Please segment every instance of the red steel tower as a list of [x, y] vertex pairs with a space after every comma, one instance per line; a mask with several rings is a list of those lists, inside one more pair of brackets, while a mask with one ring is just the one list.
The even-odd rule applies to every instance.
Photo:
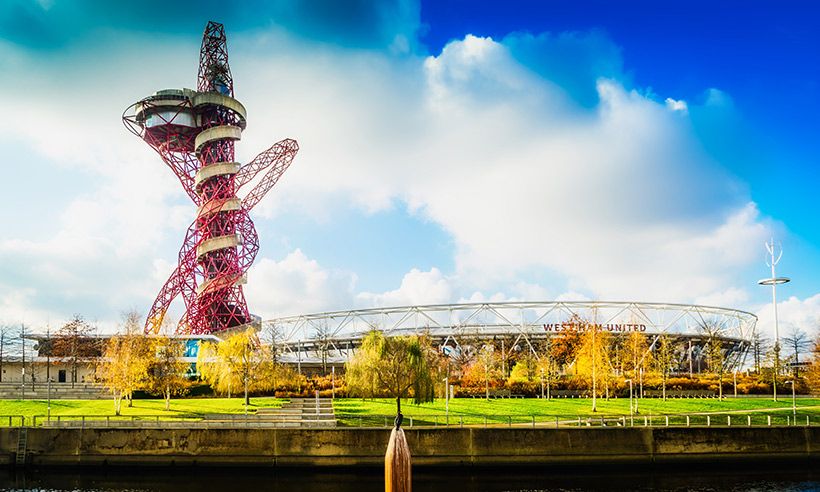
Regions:
[[[180, 294], [187, 309], [176, 331], [193, 334], [216, 333], [253, 322], [256, 318], [249, 312], [242, 288], [247, 278], [247, 271], [258, 251], [259, 243], [249, 212], [275, 184], [290, 164], [298, 151], [298, 143], [290, 138], [280, 141], [245, 165], [235, 162], [234, 146], [246, 125], [246, 109], [234, 96], [234, 85], [229, 65], [225, 32], [222, 24], [209, 22], [205, 29], [200, 53], [197, 90], [185, 89], [160, 90], [127, 108], [122, 118], [127, 128], [150, 145], [177, 176], [186, 192], [198, 207], [196, 217], [188, 229], [178, 257], [178, 265], [162, 288], [152, 306], [146, 321], [145, 330], [149, 334], [158, 330], [172, 301]], [[242, 199], [236, 193], [261, 174], [255, 185]]]

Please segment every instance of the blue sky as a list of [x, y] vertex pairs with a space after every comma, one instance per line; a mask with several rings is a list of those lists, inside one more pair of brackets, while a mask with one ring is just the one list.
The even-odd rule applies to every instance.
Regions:
[[7, 160], [8, 204], [0, 213], [0, 322], [58, 323], [77, 311], [111, 328], [124, 308], [147, 309], [173, 263], [193, 208], [157, 157], [119, 125], [120, 114], [128, 104], [160, 88], [194, 85], [200, 33], [208, 19], [225, 23], [238, 97], [249, 107], [249, 123], [237, 153], [245, 161], [281, 137], [298, 138], [302, 149], [294, 164], [254, 216], [263, 246], [247, 285], [252, 308], [264, 317], [349, 307], [494, 299], [629, 299], [716, 304], [759, 312], [765, 328], [768, 293], [754, 284], [766, 274], [762, 241], [774, 235], [786, 250], [780, 271], [795, 279], [782, 293], [785, 324], [815, 331], [820, 317], [820, 232], [816, 226], [818, 169], [818, 13], [810, 2], [664, 2], [543, 2], [287, 1], [265, 2], [141, 2], [128, 6], [94, 1], [14, 0], [0, 6], [0, 102], [7, 116], [1, 125], [0, 147]]

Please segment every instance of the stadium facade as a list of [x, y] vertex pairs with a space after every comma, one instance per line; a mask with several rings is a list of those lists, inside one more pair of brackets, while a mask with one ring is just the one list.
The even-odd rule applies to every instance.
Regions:
[[490, 341], [511, 353], [529, 351], [537, 357], [544, 341], [568, 331], [582, 331], [592, 329], [609, 332], [615, 337], [624, 337], [635, 331], [647, 335], [649, 350], [654, 350], [660, 336], [666, 334], [673, 340], [681, 362], [680, 371], [699, 372], [698, 368], [705, 369], [705, 351], [710, 340], [722, 346], [726, 370], [739, 370], [745, 365], [753, 341], [757, 320], [754, 314], [734, 309], [697, 305], [661, 303], [582, 301], [548, 301], [544, 302], [496, 302], [409, 306], [339, 311], [285, 317], [262, 321], [262, 336], [282, 347], [282, 361], [308, 367], [323, 364], [340, 365], [353, 354], [365, 335], [372, 330], [381, 330], [388, 336], [418, 334], [426, 334], [443, 353], [452, 354], [473, 350]]

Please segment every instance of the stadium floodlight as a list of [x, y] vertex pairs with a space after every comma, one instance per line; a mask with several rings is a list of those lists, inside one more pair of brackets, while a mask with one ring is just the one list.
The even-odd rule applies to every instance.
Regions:
[[772, 299], [774, 319], [775, 335], [775, 357], [773, 375], [773, 401], [777, 401], [777, 379], [779, 368], [780, 351], [778, 317], [776, 295], [776, 286], [787, 283], [791, 280], [786, 277], [777, 277], [775, 269], [781, 258], [783, 253], [782, 246], [779, 246], [779, 252], [776, 253], [776, 249], [773, 237], [770, 242], [765, 244], [765, 246], [770, 258], [766, 262], [771, 269], [771, 277], [759, 280], [757, 284], [772, 287]]

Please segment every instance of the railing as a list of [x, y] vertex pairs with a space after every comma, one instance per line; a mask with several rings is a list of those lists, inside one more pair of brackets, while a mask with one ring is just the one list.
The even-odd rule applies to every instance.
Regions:
[[336, 426], [336, 419], [321, 419], [312, 414], [306, 419], [302, 419], [301, 416], [273, 415], [258, 416], [253, 414], [227, 414], [225, 415], [156, 415], [124, 416], [62, 415], [49, 417], [45, 415], [23, 416], [15, 415], [0, 416], [0, 427], [23, 427], [84, 428], [178, 428], [194, 427], [199, 428], [282, 427], [303, 427]]
[[[786, 412], [765, 413], [728, 413], [652, 415], [648, 414], [579, 416], [555, 415], [446, 415], [440, 414], [404, 416], [404, 428], [458, 428], [463, 427], [528, 428], [578, 428], [601, 427], [608, 428], [631, 427], [757, 427], [780, 426], [820, 426], [820, 415]], [[52, 416], [40, 415], [27, 416], [17, 415], [0, 415], [0, 427], [106, 428], [247, 428], [284, 427], [310, 427], [331, 426], [361, 428], [388, 428], [394, 425], [394, 415], [337, 415], [333, 418], [304, 420], [298, 417], [283, 415], [226, 414], [222, 415], [170, 415], [113, 416], [69, 415]]]
[[[498, 427], [519, 428], [534, 427], [545, 428], [622, 427], [750, 427], [783, 426], [820, 426], [820, 414], [765, 413], [750, 413], [649, 415], [637, 414], [632, 416], [624, 415], [569, 416], [541, 415], [452, 415], [448, 416], [439, 414], [404, 416], [404, 427]], [[342, 427], [361, 427], [380, 428], [393, 426], [395, 415], [337, 415], [338, 425]]]

